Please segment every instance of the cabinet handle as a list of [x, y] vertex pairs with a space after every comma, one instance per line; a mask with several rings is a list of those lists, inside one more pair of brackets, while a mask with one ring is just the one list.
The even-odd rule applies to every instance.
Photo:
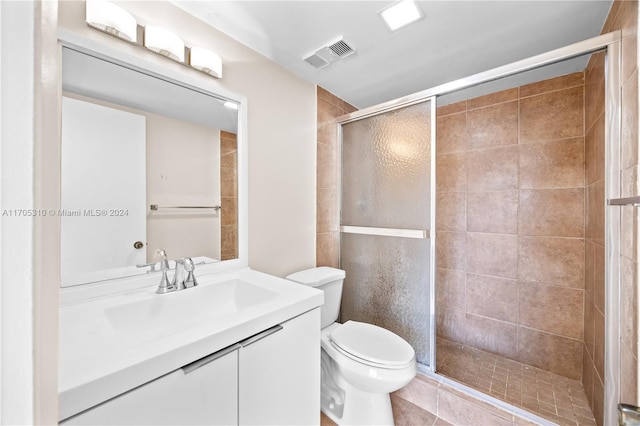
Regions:
[[190, 373], [230, 353], [240, 348], [242, 346], [239, 344], [235, 344], [197, 360], [182, 367], [182, 369], [185, 375]]
[[182, 369], [185, 375], [190, 373], [224, 356], [242, 347], [246, 347], [263, 339], [283, 329], [282, 325], [277, 325], [235, 344], [197, 360], [182, 367]]
[[277, 326], [272, 327], [249, 338], [243, 341], [239, 342], [239, 343], [243, 348], [255, 343], [283, 329], [283, 326], [279, 325], [275, 325]]

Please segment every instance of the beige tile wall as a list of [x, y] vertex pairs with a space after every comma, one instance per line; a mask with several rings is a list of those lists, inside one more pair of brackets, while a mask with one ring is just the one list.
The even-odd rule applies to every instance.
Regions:
[[318, 125], [317, 138], [317, 198], [316, 229], [317, 236], [316, 243], [316, 266], [322, 266], [339, 267], [339, 243], [338, 190], [339, 145], [335, 126], [332, 120], [337, 117], [356, 111], [356, 108], [322, 88], [317, 86], [317, 121]]
[[584, 120], [584, 73], [580, 72], [496, 93], [438, 108], [437, 117], [438, 144], [437, 149], [438, 228], [437, 331], [440, 336], [579, 380], [582, 362], [585, 259]]
[[237, 172], [237, 135], [224, 131], [220, 131], [220, 170], [221, 192], [221, 260], [234, 259], [238, 257], [238, 223]]
[[[638, 184], [638, 81], [638, 47], [637, 43], [638, 1], [625, 1], [615, 0], [602, 32], [606, 33], [615, 30], [621, 30], [622, 37], [621, 44], [622, 59], [621, 68], [621, 88], [622, 126], [621, 130], [622, 196], [627, 197], [640, 195]], [[633, 207], [621, 207], [622, 226], [620, 238], [622, 247], [620, 300], [621, 304], [619, 315], [621, 328], [620, 357], [621, 380], [620, 402], [640, 405], [638, 388], [638, 209]], [[588, 276], [586, 282], [588, 294], [592, 293], [592, 302], [585, 304], [585, 326], [585, 345], [584, 358], [587, 365], [583, 372], [583, 382], [597, 420], [602, 424], [603, 400], [604, 391], [602, 371], [604, 366], [604, 322], [601, 317], [604, 312], [604, 249], [599, 240], [603, 236], [596, 226], [593, 232], [594, 244], [586, 251], [587, 260], [594, 265], [593, 277]], [[597, 152], [603, 150], [603, 120], [598, 120], [599, 109], [589, 107], [590, 115], [595, 122], [589, 150]], [[593, 165], [587, 164], [587, 180], [596, 181], [601, 177], [605, 162], [596, 161]], [[588, 217], [594, 216], [599, 224], [604, 213], [590, 205], [586, 208]], [[595, 183], [588, 196], [603, 197], [604, 188], [597, 187]], [[601, 78], [594, 79], [594, 97], [602, 96], [602, 90], [599, 86]], [[590, 68], [597, 77], [602, 60], [590, 62]], [[599, 100], [595, 105], [600, 106]]]

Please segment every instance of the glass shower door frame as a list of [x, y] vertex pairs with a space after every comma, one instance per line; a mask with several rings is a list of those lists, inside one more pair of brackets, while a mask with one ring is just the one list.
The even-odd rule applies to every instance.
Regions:
[[[430, 199], [429, 218], [429, 229], [411, 229], [372, 227], [341, 225], [342, 191], [338, 191], [338, 207], [337, 216], [340, 220], [340, 233], [406, 238], [429, 239], [429, 316], [428, 320], [429, 340], [429, 346], [428, 365], [418, 364], [418, 368], [423, 372], [435, 372], [435, 358], [436, 354], [435, 347], [435, 285], [435, 272], [436, 252], [435, 248], [436, 212], [436, 171], [435, 167], [436, 155], [436, 96], [421, 98], [413, 102], [404, 103], [396, 108], [390, 108], [370, 114], [359, 116], [355, 119], [339, 123], [337, 127], [338, 135], [338, 152], [343, 153], [343, 136], [342, 125], [389, 112], [398, 109], [418, 104], [429, 102], [430, 131], [430, 149], [429, 153], [430, 171], [429, 194]], [[340, 154], [338, 165], [338, 187], [342, 189], [342, 158]]]
[[[606, 51], [605, 82], [606, 87], [605, 154], [605, 200], [620, 198], [620, 136], [621, 122], [620, 103], [621, 31], [618, 30], [582, 41], [467, 77], [436, 86], [416, 93], [364, 109], [336, 118], [339, 145], [342, 149], [342, 125], [354, 121], [418, 103], [431, 99], [431, 130], [432, 134], [431, 175], [431, 213], [430, 248], [431, 252], [430, 277], [430, 301], [431, 307], [430, 318], [431, 348], [429, 372], [436, 375], [435, 371], [435, 272], [436, 268], [435, 247], [436, 236], [435, 229], [435, 149], [437, 142], [435, 112], [438, 97], [463, 89], [503, 78], [583, 55], [602, 51]], [[606, 243], [605, 251], [606, 267], [605, 282], [606, 302], [605, 325], [605, 381], [604, 422], [613, 424], [617, 422], [617, 404], [620, 393], [620, 320], [618, 316], [620, 307], [620, 244], [619, 237], [621, 228], [619, 211], [613, 211], [607, 206], [605, 210], [605, 221]], [[342, 193], [338, 190], [338, 209], [340, 209]], [[456, 386], [456, 382], [452, 381], [451, 385]]]

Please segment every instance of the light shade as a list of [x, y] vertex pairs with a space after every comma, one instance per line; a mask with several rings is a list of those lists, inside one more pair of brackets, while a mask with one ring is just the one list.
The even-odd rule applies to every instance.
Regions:
[[198, 47], [192, 47], [190, 51], [190, 66], [217, 78], [222, 78], [222, 59], [215, 53], [206, 49]]
[[173, 33], [161, 27], [150, 25], [146, 25], [144, 33], [144, 46], [148, 49], [179, 62], [184, 62], [184, 50], [185, 46], [183, 40]]
[[125, 10], [114, 4], [104, 0], [86, 0], [85, 21], [89, 26], [130, 42], [137, 42], [137, 23], [135, 18]]
[[381, 11], [379, 14], [390, 30], [394, 31], [419, 20], [423, 18], [422, 12], [413, 0], [402, 0]]
[[239, 105], [236, 103], [231, 101], [227, 101], [225, 102], [224, 102], [223, 106], [230, 109], [237, 110], [239, 109]]

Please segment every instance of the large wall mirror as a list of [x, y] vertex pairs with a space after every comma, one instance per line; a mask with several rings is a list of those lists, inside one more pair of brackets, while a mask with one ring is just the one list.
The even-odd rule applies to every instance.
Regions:
[[126, 64], [64, 46], [62, 57], [61, 211], [61, 260], [62, 286], [66, 287], [138, 275], [154, 273], [157, 260], [154, 255], [157, 249], [164, 249], [171, 260], [190, 256], [196, 264], [212, 264], [239, 258], [238, 101], [168, 79]]

